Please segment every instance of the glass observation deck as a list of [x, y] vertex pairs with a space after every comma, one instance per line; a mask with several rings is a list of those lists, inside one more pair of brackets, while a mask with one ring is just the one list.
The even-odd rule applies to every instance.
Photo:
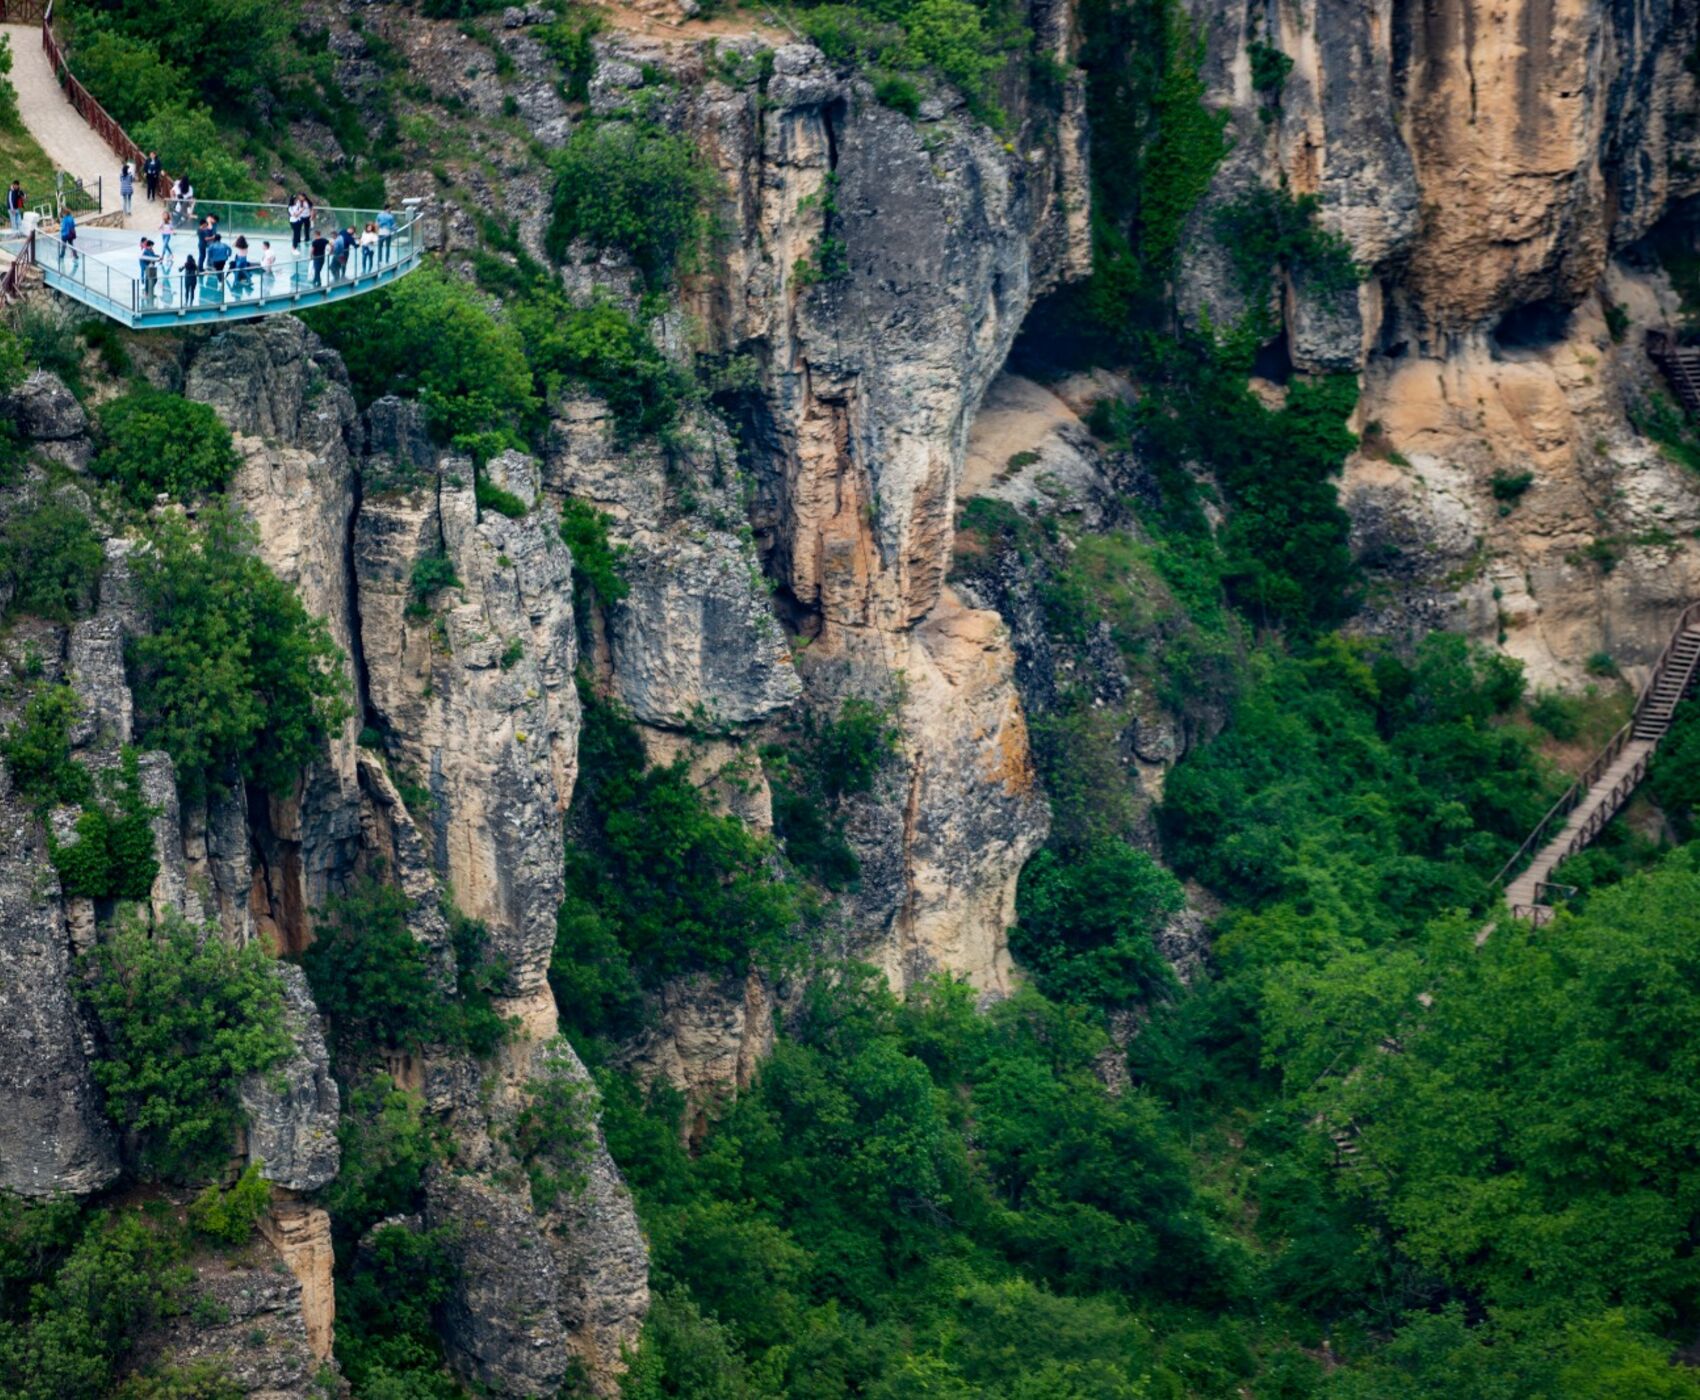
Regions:
[[[66, 245], [45, 223], [34, 232], [34, 258], [48, 287], [132, 329], [162, 329], [251, 318], [306, 309], [355, 296], [395, 281], [418, 266], [422, 250], [419, 209], [411, 204], [395, 212], [394, 234], [369, 251], [356, 245], [342, 263], [329, 252], [317, 266], [309, 251], [312, 234], [334, 241], [337, 230], [352, 227], [357, 237], [378, 220], [378, 211], [317, 207], [310, 237], [294, 248], [287, 206], [245, 204], [196, 199], [178, 215], [168, 251], [163, 233], [156, 228], [78, 227], [74, 245]], [[232, 253], [221, 270], [198, 267], [192, 274], [184, 266], [189, 254], [202, 263], [196, 228], [206, 215], [216, 215], [220, 237]], [[140, 257], [142, 238], [150, 238], [162, 261], [145, 270]], [[149, 205], [138, 202], [136, 222], [147, 224], [151, 212], [179, 206], [175, 201]], [[269, 274], [262, 265], [267, 243], [275, 261]], [[237, 267], [237, 256], [245, 251], [247, 266]], [[236, 249], [238, 238], [246, 239], [246, 250]]]

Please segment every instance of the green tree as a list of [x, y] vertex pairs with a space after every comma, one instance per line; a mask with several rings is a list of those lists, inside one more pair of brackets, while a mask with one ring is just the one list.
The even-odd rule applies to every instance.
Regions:
[[313, 942], [301, 958], [314, 992], [315, 1004], [334, 1024], [339, 1048], [350, 1054], [372, 1049], [397, 1049], [419, 1054], [432, 1045], [452, 1045], [486, 1055], [499, 1044], [507, 1028], [490, 1006], [491, 982], [501, 980], [498, 968], [491, 979], [480, 976], [484, 966], [479, 925], [457, 917], [453, 926], [461, 935], [455, 964], [445, 967], [435, 961], [431, 948], [416, 938], [407, 921], [413, 902], [398, 887], [369, 878], [328, 901], [320, 914]]
[[255, 533], [233, 507], [220, 505], [201, 512], [197, 529], [174, 517], [157, 523], [145, 549], [134, 556], [134, 576], [153, 631], [130, 641], [127, 653], [142, 736], [170, 752], [185, 791], [196, 796], [211, 782], [241, 778], [275, 792], [289, 792], [303, 767], [320, 753], [327, 736], [349, 714], [343, 660], [323, 620], [309, 616], [297, 595], [254, 555]]
[[546, 243], [556, 260], [565, 260], [573, 243], [582, 239], [596, 249], [625, 251], [652, 288], [669, 285], [678, 272], [692, 270], [708, 231], [707, 201], [715, 188], [714, 174], [690, 140], [654, 126], [624, 122], [587, 122], [578, 126], [556, 161], [555, 183]]
[[26, 1307], [12, 1307], [0, 1333], [0, 1390], [16, 1400], [95, 1400], [115, 1393], [118, 1374], [145, 1332], [158, 1322], [184, 1310], [193, 1274], [181, 1261], [177, 1236], [135, 1210], [89, 1211], [81, 1218], [40, 1220], [40, 1206], [23, 1208], [38, 1218], [33, 1224], [48, 1224], [57, 1238], [19, 1270], [29, 1283]]
[[[260, 187], [241, 158], [230, 150], [210, 110], [199, 106], [174, 105], [159, 110], [131, 130], [134, 138], [143, 149], [156, 151], [167, 172], [190, 177], [198, 198], [250, 202], [260, 197]], [[205, 65], [204, 55], [196, 59], [198, 69]]]
[[167, 108], [180, 108], [191, 89], [189, 76], [162, 60], [158, 43], [111, 30], [97, 30], [75, 46], [72, 58], [75, 75], [116, 121], [126, 128], [138, 127]]
[[396, 1088], [384, 1074], [375, 1072], [348, 1085], [343, 1094], [343, 1111], [338, 1128], [341, 1159], [338, 1175], [326, 1190], [325, 1202], [344, 1250], [384, 1216], [408, 1213], [416, 1207], [426, 1167], [443, 1153], [439, 1126], [428, 1117], [423, 1099], [416, 1093]]
[[147, 505], [162, 491], [180, 500], [192, 500], [221, 489], [240, 464], [229, 430], [211, 407], [153, 389], [138, 389], [106, 402], [95, 414], [101, 449], [90, 464], [96, 477], [116, 481], [134, 504]]
[[0, 578], [10, 591], [7, 615], [23, 613], [59, 622], [71, 621], [91, 608], [104, 557], [103, 548], [86, 515], [64, 499], [49, 497], [31, 509], [0, 520]]
[[1104, 838], [1076, 852], [1041, 851], [1023, 870], [1017, 894], [1018, 925], [1010, 932], [1011, 951], [1034, 971], [1037, 985], [1048, 995], [1064, 1000], [1127, 1002], [1171, 986], [1172, 978], [1152, 939], [1166, 919], [1184, 907], [1184, 895], [1178, 881], [1146, 854], [1115, 838]]
[[159, 869], [152, 822], [159, 810], [146, 802], [141, 791], [138, 755], [134, 748], [125, 745], [118, 767], [102, 769], [99, 778], [100, 797], [87, 796], [75, 825], [75, 842], [63, 843], [50, 834], [49, 849], [64, 894], [99, 899], [143, 900], [149, 897]]
[[258, 944], [233, 947], [212, 927], [197, 930], [172, 913], [152, 932], [134, 920], [123, 924], [87, 956], [88, 980], [82, 992], [101, 1024], [106, 1049], [90, 1068], [106, 1095], [108, 1110], [122, 1129], [139, 1134], [143, 1164], [151, 1171], [173, 1178], [194, 1178], [217, 1170], [227, 1158], [242, 1118], [238, 1095], [244, 1077], [271, 1067], [290, 1053], [282, 986], [270, 958]]
[[514, 303], [512, 315], [538, 383], [552, 399], [566, 383], [580, 384], [602, 397], [613, 413], [617, 435], [623, 439], [667, 430], [678, 420], [685, 388], [681, 374], [664, 358], [643, 326], [614, 302], [598, 298], [586, 306], [574, 306], [558, 295], [538, 293]]
[[[536, 408], [531, 372], [517, 330], [507, 321], [492, 315], [486, 300], [471, 287], [428, 266], [361, 301], [318, 309], [307, 318], [317, 331], [344, 354], [357, 396], [364, 402], [388, 393], [416, 399], [423, 405], [433, 434], [444, 443], [465, 435], [516, 430], [529, 422]], [[370, 334], [374, 323], [385, 327], [381, 337]]]
[[1383, 1208], [1404, 1252], [1441, 1277], [1503, 1308], [1522, 1309], [1550, 1326], [1619, 1306], [1657, 1315], [1684, 1314], [1700, 1300], [1700, 1271], [1687, 1244], [1700, 1224], [1700, 1173], [1685, 1146], [1700, 1118], [1700, 1078], [1693, 1063], [1700, 1019], [1700, 948], [1695, 939], [1700, 880], [1693, 854], [1684, 851], [1653, 871], [1593, 894], [1584, 912], [1537, 930], [1505, 919], [1478, 951], [1470, 921], [1459, 921], [1435, 947], [1429, 1004], [1408, 1006], [1397, 1055], [1366, 1055], [1358, 1074], [1338, 1087], [1362, 1133], [1366, 1169], [1349, 1183]]
[[0, 757], [5, 760], [14, 787], [37, 805], [81, 802], [93, 791], [88, 770], [71, 760], [70, 731], [79, 709], [75, 692], [67, 685], [42, 686], [32, 694], [19, 719], [9, 726], [0, 739]]
[[666, 766], [647, 766], [640, 740], [621, 714], [584, 688], [585, 721], [580, 740], [581, 775], [575, 799], [576, 826], [587, 838], [567, 853], [567, 898], [560, 916], [551, 974], [570, 1024], [594, 1033], [633, 1008], [634, 981], [651, 983], [690, 969], [731, 970], [777, 955], [799, 914], [796, 890], [775, 869], [773, 844], [730, 815], [718, 814], [691, 779], [685, 759]]
[[1696, 808], [1700, 806], [1700, 703], [1686, 699], [1675, 709], [1670, 727], [1651, 760], [1649, 788], [1679, 833], [1686, 839], [1693, 834]]

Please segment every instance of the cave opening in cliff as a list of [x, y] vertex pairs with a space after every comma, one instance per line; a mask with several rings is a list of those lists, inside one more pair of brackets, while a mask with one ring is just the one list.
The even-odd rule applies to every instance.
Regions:
[[1087, 290], [1084, 284], [1069, 284], [1036, 300], [1027, 312], [1004, 365], [1005, 371], [1041, 381], [1117, 361], [1116, 347], [1095, 329], [1095, 322], [1084, 303]]
[[1278, 385], [1286, 385], [1294, 370], [1294, 366], [1290, 351], [1290, 344], [1287, 332], [1284, 328], [1277, 337], [1259, 347], [1255, 355], [1252, 370], [1253, 376]]
[[1551, 299], [1543, 299], [1514, 307], [1505, 313], [1494, 327], [1492, 338], [1495, 351], [1499, 353], [1512, 353], [1543, 350], [1563, 340], [1568, 334], [1573, 308]]

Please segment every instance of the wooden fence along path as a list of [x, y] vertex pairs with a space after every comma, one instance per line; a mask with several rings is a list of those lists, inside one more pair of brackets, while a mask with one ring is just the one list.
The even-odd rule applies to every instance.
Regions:
[[1669, 728], [1675, 708], [1693, 686], [1700, 657], [1700, 602], [1684, 608], [1636, 703], [1632, 716], [1552, 808], [1498, 875], [1495, 883], [1504, 883], [1506, 901], [1513, 916], [1544, 923], [1552, 918], [1550, 874], [1562, 861], [1586, 848], [1623, 805], [1646, 775], [1650, 758]]

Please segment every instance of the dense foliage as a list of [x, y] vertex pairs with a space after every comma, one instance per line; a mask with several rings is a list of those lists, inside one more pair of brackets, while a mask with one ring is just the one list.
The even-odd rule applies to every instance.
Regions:
[[291, 1050], [281, 983], [269, 955], [257, 943], [238, 948], [224, 941], [215, 928], [195, 929], [174, 914], [153, 931], [136, 922], [123, 924], [88, 954], [90, 976], [84, 993], [102, 1028], [105, 1046], [91, 1070], [106, 1095], [108, 1111], [121, 1128], [139, 1135], [142, 1163], [160, 1174], [177, 1178], [203, 1176], [221, 1169], [242, 1118], [237, 1094], [246, 1075], [272, 1067]]
[[0, 1390], [17, 1400], [90, 1400], [115, 1393], [117, 1375], [146, 1328], [187, 1308], [193, 1274], [182, 1261], [182, 1238], [158, 1213], [112, 1209], [82, 1210], [74, 1199], [27, 1202], [0, 1196]]
[[679, 271], [691, 271], [707, 233], [707, 203], [714, 186], [712, 173], [688, 138], [642, 123], [585, 123], [578, 126], [556, 160], [555, 184], [546, 241], [556, 260], [565, 260], [572, 245], [581, 239], [595, 250], [624, 250], [652, 288], [667, 285]]
[[512, 315], [540, 389], [551, 400], [566, 385], [581, 385], [604, 398], [613, 414], [617, 435], [623, 440], [642, 434], [663, 432], [676, 422], [685, 390], [679, 371], [661, 354], [644, 325], [610, 300], [597, 299], [585, 306], [574, 306], [556, 293], [536, 292], [513, 304]]
[[1010, 931], [1010, 949], [1033, 973], [1036, 985], [1051, 998], [1087, 1003], [1129, 1003], [1168, 987], [1171, 973], [1151, 940], [1166, 918], [1180, 911], [1185, 899], [1178, 881], [1146, 853], [1110, 837], [1064, 855], [1053, 849], [1040, 852], [1023, 872], [1018, 893], [1016, 926]]
[[677, 1099], [660, 1092], [647, 1103], [626, 1080], [605, 1080], [605, 1127], [615, 1156], [626, 1163], [651, 1235], [657, 1307], [628, 1395], [803, 1396], [1053, 1396], [1063, 1400], [1142, 1395], [1153, 1372], [1175, 1384], [1184, 1343], [1165, 1361], [1161, 1343], [1114, 1295], [1136, 1293], [1162, 1305], [1218, 1296], [1238, 1271], [1235, 1252], [1209, 1224], [1162, 1110], [1142, 1093], [1109, 1094], [1091, 1068], [1106, 1039], [1079, 1015], [1027, 993], [980, 1016], [967, 989], [942, 982], [900, 1007], [868, 969], [849, 969], [811, 985], [795, 1028], [693, 1159], [679, 1149]]
[[[332, 346], [342, 351], [357, 396], [363, 403], [387, 393], [419, 400], [433, 432], [443, 443], [474, 434], [522, 429], [536, 410], [531, 374], [517, 331], [507, 322], [493, 316], [482, 298], [463, 282], [427, 266], [361, 300], [319, 308], [307, 319]], [[384, 335], [371, 335], [372, 324], [382, 324]]]
[[550, 977], [565, 1024], [579, 1032], [595, 1034], [632, 1028], [640, 1014], [642, 988], [662, 978], [693, 970], [729, 972], [777, 955], [800, 913], [797, 891], [776, 867], [773, 846], [734, 816], [719, 813], [692, 779], [685, 757], [667, 766], [649, 766], [638, 734], [614, 705], [583, 689], [584, 718], [579, 751], [581, 768], [570, 826], [578, 838], [567, 852], [567, 896], [561, 908]]
[[304, 765], [320, 752], [326, 737], [348, 712], [342, 659], [323, 620], [309, 616], [296, 593], [253, 555], [253, 530], [231, 507], [219, 506], [203, 512], [195, 528], [174, 517], [159, 521], [146, 549], [133, 556], [134, 577], [153, 630], [130, 641], [127, 652], [142, 737], [170, 752], [185, 791], [199, 794], [209, 783], [241, 778], [275, 792], [290, 791]]
[[804, 711], [785, 743], [764, 747], [763, 761], [773, 795], [774, 826], [792, 863], [832, 891], [853, 888], [860, 872], [860, 862], [843, 831], [845, 799], [872, 791], [876, 778], [896, 751], [899, 733], [887, 709], [867, 699], [851, 697], [842, 702], [837, 716], [823, 719]]
[[6, 615], [27, 614], [58, 622], [69, 622], [91, 608], [104, 556], [102, 545], [84, 513], [68, 501], [48, 497], [33, 508], [0, 518], [0, 589], [10, 594]]
[[56, 804], [80, 806], [69, 841], [48, 831], [48, 850], [64, 895], [139, 900], [149, 897], [158, 870], [152, 823], [157, 810], [146, 802], [141, 791], [139, 759], [134, 748], [122, 746], [117, 763], [95, 771], [72, 756], [71, 735], [78, 708], [74, 690], [62, 684], [36, 687], [18, 719], [0, 735], [0, 753], [15, 789], [43, 815]]
[[627, 596], [629, 588], [623, 576], [623, 566], [627, 548], [610, 542], [608, 530], [609, 517], [587, 502], [569, 497], [563, 501], [560, 532], [572, 555], [575, 595], [582, 596], [585, 591], [605, 607]]
[[180, 500], [192, 500], [222, 488], [239, 464], [230, 432], [211, 407], [154, 389], [138, 389], [106, 402], [96, 413], [96, 427], [101, 447], [90, 466], [98, 478], [114, 480], [133, 503], [148, 506], [159, 492]]
[[506, 1025], [490, 1006], [490, 991], [501, 979], [501, 969], [486, 963], [484, 929], [474, 921], [451, 914], [455, 960], [453, 982], [428, 945], [416, 938], [407, 921], [414, 904], [398, 887], [371, 878], [327, 902], [316, 927], [314, 940], [301, 959], [320, 1011], [330, 1017], [344, 1054], [373, 1047], [419, 1054], [431, 1046], [452, 1046], [487, 1055], [504, 1038]]

